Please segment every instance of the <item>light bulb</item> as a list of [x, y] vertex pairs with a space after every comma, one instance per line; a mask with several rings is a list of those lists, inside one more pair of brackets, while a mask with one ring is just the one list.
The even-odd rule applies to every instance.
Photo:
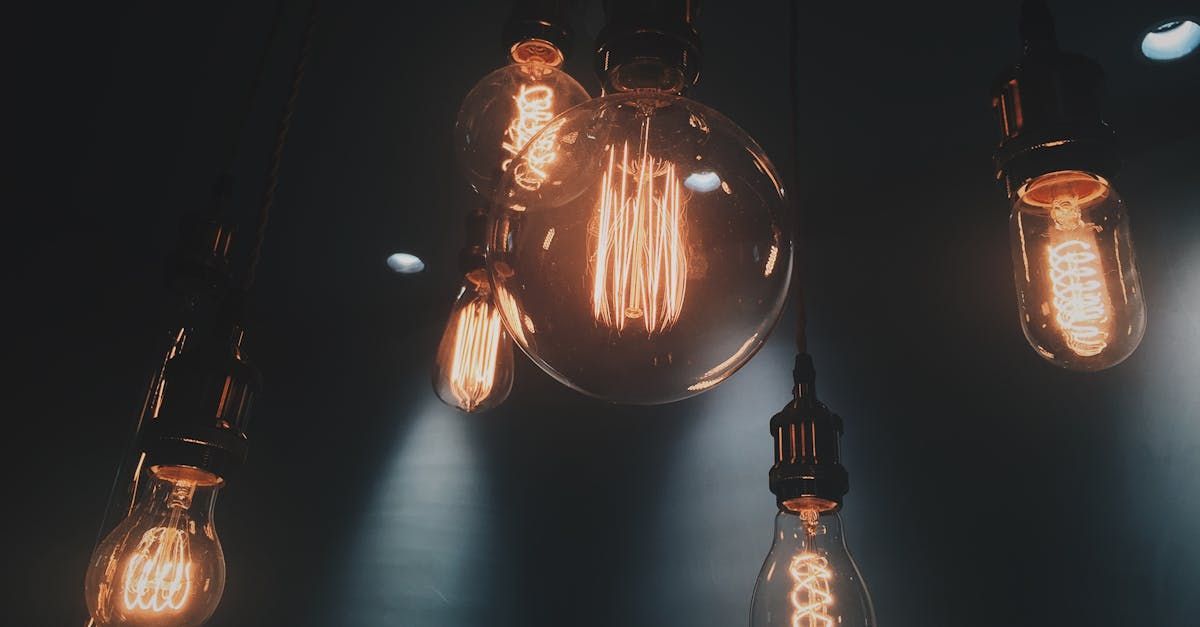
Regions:
[[541, 144], [532, 148], [525, 160], [515, 160], [516, 155], [550, 120], [563, 111], [588, 99], [588, 94], [572, 77], [558, 68], [564, 59], [558, 49], [548, 42], [533, 39], [518, 43], [511, 51], [512, 64], [488, 74], [476, 84], [464, 99], [455, 123], [455, 141], [459, 160], [472, 186], [480, 193], [489, 193], [498, 173], [510, 171], [522, 185], [533, 187], [541, 185], [545, 169], [555, 158], [553, 136], [544, 137]]
[[466, 412], [482, 411], [499, 405], [507, 398], [512, 386], [514, 366], [512, 344], [503, 325], [500, 312], [493, 298], [486, 274], [481, 268], [468, 274], [453, 307], [439, 346], [433, 377], [434, 388], [439, 398], [447, 404]]
[[1074, 370], [1094, 371], [1110, 367], [1126, 359], [1140, 343], [1146, 326], [1145, 307], [1126, 213], [1120, 198], [1104, 178], [1082, 171], [1057, 171], [1033, 179], [1018, 190], [1011, 216], [1012, 249], [1020, 318], [1027, 339], [1039, 355], [1057, 365]]
[[816, 508], [794, 512], [781, 510], [776, 516], [774, 542], [758, 576], [752, 599], [750, 627], [870, 627], [875, 625], [874, 611], [867, 587], [844, 541], [839, 513], [820, 514]]
[[86, 577], [85, 590], [89, 610], [96, 625], [109, 625], [190, 627], [203, 624], [215, 611], [223, 592], [225, 573], [224, 557], [213, 521], [213, 506], [222, 480], [207, 472], [187, 467], [169, 466], [151, 469], [146, 491], [127, 517], [113, 529], [94, 551]]
[[512, 306], [502, 308], [506, 324], [522, 348], [540, 367], [565, 384], [590, 395], [614, 402], [652, 404], [679, 400], [717, 386], [752, 357], [765, 340], [783, 308], [791, 269], [791, 239], [779, 222], [787, 207], [778, 175], [758, 144], [722, 114], [669, 91], [641, 89], [597, 98], [573, 108], [551, 121], [516, 159], [528, 159], [538, 150], [555, 153], [538, 186], [530, 187], [512, 170], [504, 172], [494, 195], [487, 260], [497, 294]]

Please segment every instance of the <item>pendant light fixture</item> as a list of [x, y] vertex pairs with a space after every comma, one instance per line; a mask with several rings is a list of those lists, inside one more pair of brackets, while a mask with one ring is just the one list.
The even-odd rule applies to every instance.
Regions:
[[995, 154], [996, 174], [1011, 201], [1010, 233], [1019, 315], [1026, 338], [1037, 353], [1055, 365], [1074, 370], [1093, 371], [1112, 367], [1127, 358], [1140, 344], [1146, 325], [1145, 306], [1127, 214], [1111, 180], [1119, 164], [1112, 131], [1102, 119], [1099, 105], [1103, 71], [1092, 59], [1059, 50], [1052, 16], [1044, 0], [1027, 0], [1022, 4], [1020, 23], [1023, 51], [1021, 60], [1003, 73], [993, 89], [993, 106], [997, 114], [1003, 139]]
[[810, 355], [799, 353], [794, 364], [794, 399], [771, 419], [770, 426], [774, 440], [775, 462], [770, 471], [770, 489], [776, 496], [778, 509], [772, 546], [763, 564], [752, 595], [750, 627], [821, 626], [872, 627], [876, 624], [873, 605], [865, 582], [847, 547], [839, 512], [849, 487], [848, 475], [840, 460], [840, 440], [844, 422], [816, 398], [815, 372]]
[[[840, 438], [843, 432], [843, 420], [817, 399], [815, 367], [808, 352], [805, 302], [802, 275], [793, 281], [796, 316], [796, 354], [793, 370], [793, 399], [769, 421], [773, 441], [774, 463], [769, 472], [769, 487], [776, 496], [777, 508], [773, 541], [756, 581], [751, 602], [750, 627], [874, 627], [876, 618], [867, 585], [848, 549], [839, 514], [849, 487], [848, 473], [841, 463]], [[800, 164], [800, 11], [794, 2], [789, 11], [789, 74], [792, 151]], [[793, 226], [799, 266], [803, 241], [801, 204], [793, 199]], [[801, 171], [797, 165], [794, 179], [798, 188]]]
[[684, 0], [648, 3], [636, 0], [611, 0], [605, 4], [608, 22], [598, 37], [595, 60], [607, 94], [563, 112], [534, 137], [514, 160], [544, 163], [539, 154], [555, 155], [539, 167], [539, 184], [529, 186], [513, 168], [503, 173], [493, 193], [487, 264], [506, 327], [531, 359], [560, 382], [589, 395], [613, 402], [643, 404], [670, 403], [711, 389], [729, 377], [758, 351], [776, 321], [785, 301], [791, 269], [791, 241], [779, 221], [787, 207], [779, 177], [759, 145], [725, 116], [682, 95], [699, 77], [702, 44], [692, 24], [694, 3]]
[[[510, 172], [522, 185], [536, 189], [544, 180], [544, 169], [556, 159], [553, 150], [534, 149], [523, 160], [514, 158], [555, 115], [588, 99], [588, 94], [574, 79], [560, 69], [570, 50], [571, 35], [562, 0], [516, 0], [503, 32], [504, 50], [511, 63], [485, 77], [466, 95], [455, 124], [456, 155], [470, 184], [479, 193], [487, 194], [501, 172]], [[497, 300], [485, 267], [487, 212], [481, 205], [466, 218], [466, 243], [458, 258], [463, 279], [439, 344], [433, 375], [433, 387], [440, 401], [465, 412], [483, 411], [503, 403], [511, 390], [514, 366], [512, 340], [503, 325], [500, 309], [512, 306], [511, 300]]]
[[[261, 387], [259, 371], [246, 360], [242, 347], [245, 298], [253, 284], [278, 180], [279, 168], [314, 31], [317, 4], [311, 5], [298, 61], [294, 69], [290, 93], [282, 114], [259, 211], [258, 226], [246, 270], [239, 285], [233, 286], [230, 258], [233, 242], [232, 231], [222, 213], [227, 200], [229, 176], [218, 185], [218, 202], [212, 214], [185, 215], [172, 267], [170, 284], [182, 295], [184, 315], [173, 342], [151, 384], [135, 436], [136, 459], [130, 479], [124, 518], [105, 534], [92, 553], [85, 579], [85, 596], [92, 625], [193, 627], [205, 623], [217, 608], [224, 590], [225, 560], [213, 518], [216, 495], [244, 461], [247, 449], [245, 427], [252, 401]], [[283, 13], [281, 2], [268, 42], [272, 41]]]

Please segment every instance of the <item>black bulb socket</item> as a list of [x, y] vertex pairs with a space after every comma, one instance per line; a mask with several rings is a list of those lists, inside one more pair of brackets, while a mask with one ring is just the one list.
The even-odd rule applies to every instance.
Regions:
[[261, 390], [262, 384], [260, 371], [245, 359], [241, 351], [242, 331], [238, 323], [242, 297], [240, 292], [235, 292], [223, 302], [221, 319], [211, 326], [200, 327], [189, 336], [181, 351], [164, 365], [160, 403], [152, 412], [142, 432], [142, 448], [146, 453], [148, 467], [173, 467], [194, 468], [227, 480], [245, 461], [248, 447], [245, 430], [253, 399]]
[[1120, 166], [1114, 133], [1102, 118], [1101, 109], [1104, 75], [1102, 68], [1091, 58], [1059, 50], [1053, 19], [1043, 1], [1033, 0], [1023, 4], [1020, 23], [1023, 46], [1021, 59], [998, 76], [992, 87], [992, 102], [1002, 139], [994, 154], [995, 174], [1010, 199], [1025, 183], [1044, 174], [1066, 170], [1084, 171], [1110, 178]]
[[840, 438], [843, 432], [843, 420], [815, 397], [815, 370], [808, 354], [797, 355], [793, 373], [795, 378], [795, 398], [770, 420], [770, 428], [774, 443], [775, 462], [769, 473], [770, 489], [776, 495], [778, 507], [782, 510], [797, 512], [813, 509], [822, 513], [838, 511], [849, 488], [848, 473], [840, 461]]
[[503, 27], [502, 33], [503, 53], [513, 58], [519, 46], [528, 42], [541, 42], [553, 48], [557, 54], [557, 62], [551, 65], [559, 65], [571, 54], [573, 35], [566, 12], [565, 0], [515, 0], [510, 14]]
[[697, 3], [693, 0], [606, 0], [605, 7], [608, 21], [597, 37], [594, 56], [595, 70], [605, 85], [606, 93], [650, 89], [680, 93], [699, 82], [702, 56], [702, 42], [693, 24]]

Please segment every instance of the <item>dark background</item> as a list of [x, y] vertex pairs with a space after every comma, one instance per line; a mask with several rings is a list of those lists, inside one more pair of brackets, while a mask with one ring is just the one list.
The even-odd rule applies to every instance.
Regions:
[[[430, 626], [729, 626], [746, 624], [751, 587], [771, 539], [774, 505], [766, 474], [771, 458], [767, 421], [788, 397], [792, 329], [785, 322], [754, 361], [717, 390], [668, 407], [626, 408], [589, 400], [557, 385], [523, 359], [509, 403], [486, 415], [463, 416], [439, 404], [427, 383], [433, 351], [454, 291], [461, 218], [473, 202], [452, 163], [450, 132], [459, 101], [477, 79], [501, 63], [497, 41], [507, 2], [326, 2], [284, 169], [252, 311], [248, 350], [265, 375], [266, 390], [252, 420], [249, 466], [219, 499], [217, 518], [228, 566], [226, 595], [211, 625]], [[1022, 625], [1195, 625], [1200, 612], [1200, 234], [1200, 57], [1161, 67], [1141, 61], [1134, 50], [1142, 28], [1183, 11], [1183, 3], [1054, 1], [1063, 47], [1093, 56], [1109, 70], [1108, 117], [1125, 142], [1127, 165], [1115, 182], [1129, 205], [1149, 311], [1146, 339], [1126, 364], [1090, 376], [1055, 369], [1027, 347], [1016, 318], [1005, 205], [988, 160], [997, 137], [987, 95], [991, 79], [1017, 55], [1016, 2], [804, 3], [801, 160], [809, 198], [806, 260], [811, 340], [825, 400], [848, 420], [843, 453], [854, 485], [844, 513], [850, 544], [870, 584], [880, 623], [888, 627]], [[96, 3], [9, 22], [20, 35], [6, 99], [30, 110], [15, 118], [7, 214], [5, 415], [8, 426], [4, 550], [5, 625], [82, 625], [82, 577], [114, 469], [172, 318], [161, 270], [182, 211], [206, 206], [273, 13], [273, 1]], [[789, 174], [786, 2], [710, 0], [698, 20], [706, 47], [704, 81], [691, 95], [738, 121]], [[291, 5], [245, 135], [234, 208], [249, 219], [255, 206], [306, 7]], [[593, 5], [581, 19], [572, 71], [595, 94], [587, 49], [602, 20]], [[416, 252], [430, 267], [418, 276], [393, 275], [383, 261], [394, 251]]]

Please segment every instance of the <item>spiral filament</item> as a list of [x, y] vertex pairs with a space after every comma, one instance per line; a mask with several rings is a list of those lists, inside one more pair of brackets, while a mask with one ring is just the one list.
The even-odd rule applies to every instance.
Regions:
[[1088, 232], [1099, 228], [1084, 222], [1078, 196], [1065, 193], [1053, 199], [1049, 210], [1054, 222], [1055, 232], [1070, 233], [1073, 237], [1050, 244], [1048, 258], [1055, 316], [1068, 348], [1078, 355], [1086, 357], [1097, 355], [1106, 348], [1108, 335], [1101, 327], [1108, 319], [1104, 286], [1099, 269], [1099, 257], [1094, 248], [1094, 239]]
[[816, 554], [805, 551], [794, 556], [789, 567], [789, 573], [793, 581], [793, 587], [790, 597], [793, 608], [792, 627], [831, 627], [836, 623], [828, 611], [833, 602], [833, 597], [830, 591], [830, 581], [833, 575], [829, 568], [827, 559]]
[[[554, 89], [544, 85], [522, 85], [514, 99], [517, 113], [507, 129], [502, 148], [514, 157], [524, 148], [531, 138], [544, 128], [554, 117]], [[552, 128], [542, 135], [529, 149], [524, 159], [514, 167], [513, 176], [516, 183], [526, 190], [536, 190], [547, 176], [545, 168], [555, 160], [556, 129]], [[509, 158], [500, 165], [506, 172], [514, 159]]]
[[184, 608], [190, 593], [192, 584], [192, 566], [186, 534], [183, 530], [164, 527], [158, 527], [145, 532], [137, 549], [126, 568], [124, 579], [124, 603], [127, 610], [142, 610], [157, 613]]
[[189, 541], [185, 527], [189, 521], [186, 511], [190, 505], [195, 483], [181, 480], [173, 486], [169, 507], [170, 511], [166, 525], [152, 528], [145, 532], [126, 566], [123, 578], [123, 599], [126, 610], [156, 613], [181, 610], [186, 606], [192, 587], [193, 564], [191, 559]]
[[1092, 246], [1081, 240], [1074, 239], [1050, 246], [1049, 261], [1056, 318], [1068, 347], [1079, 356], [1095, 356], [1106, 348], [1108, 334], [1101, 329], [1100, 325], [1107, 321], [1103, 282], [1099, 280], [1098, 257]]
[[628, 320], [638, 320], [649, 336], [672, 327], [679, 319], [685, 296], [688, 265], [683, 231], [684, 207], [681, 182], [677, 176], [675, 164], [651, 156], [648, 151], [649, 122], [648, 118], [643, 122], [640, 159], [630, 160], [630, 147], [626, 141], [618, 163], [615, 147], [610, 147], [607, 170], [602, 178], [593, 256], [592, 300], [593, 316], [596, 321], [618, 331], [624, 330]]
[[457, 317], [450, 369], [450, 389], [461, 407], [472, 412], [491, 392], [495, 383], [498, 353], [503, 331], [499, 312], [487, 298], [475, 298], [460, 309]]

